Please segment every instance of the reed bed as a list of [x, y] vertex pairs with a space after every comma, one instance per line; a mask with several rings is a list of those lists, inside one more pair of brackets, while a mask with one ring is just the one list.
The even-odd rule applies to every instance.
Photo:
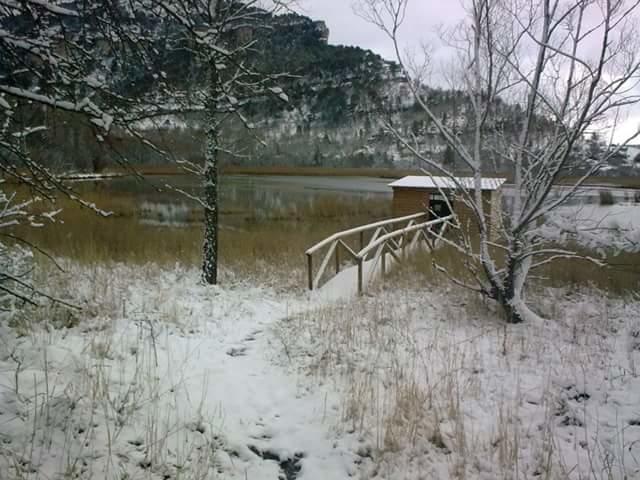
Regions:
[[[637, 291], [640, 286], [640, 253], [631, 253], [625, 252], [619, 253], [609, 252], [603, 259], [607, 266], [600, 266], [586, 259], [559, 259], [531, 272], [528, 284], [532, 290], [548, 287], [578, 289], [589, 287], [608, 292], [614, 295], [628, 294]], [[401, 269], [394, 269], [387, 280], [396, 284], [400, 277], [432, 279], [439, 279], [446, 282], [449, 276], [473, 285], [475, 280], [470, 274], [466, 264], [467, 260], [452, 247], [444, 246], [435, 252], [423, 251], [416, 254], [411, 261]], [[446, 269], [447, 275], [438, 270], [435, 266], [435, 262]], [[593, 252], [582, 251], [583, 255], [587, 256]], [[580, 252], [580, 248], [575, 249]]]
[[[61, 197], [54, 206], [43, 202], [37, 206], [42, 211], [63, 208], [56, 222], [43, 228], [20, 228], [12, 232], [54, 257], [71, 259], [86, 264], [110, 263], [174, 265], [199, 266], [201, 261], [202, 233], [202, 211], [191, 204], [177, 223], [165, 218], [145, 218], [137, 195], [106, 190], [82, 192], [83, 199], [112, 214], [106, 217], [67, 199]], [[304, 251], [313, 244], [338, 230], [390, 216], [390, 203], [387, 198], [375, 199], [353, 198], [348, 202], [337, 196], [320, 196], [306, 206], [285, 206], [266, 213], [230, 205], [222, 205], [220, 220], [219, 257], [221, 267], [237, 276], [258, 276], [257, 280], [277, 281], [286, 285], [303, 285]]]
[[[129, 264], [145, 264], [199, 266], [202, 243], [202, 210], [184, 200], [184, 215], [174, 223], [166, 217], [149, 217], [142, 209], [139, 195], [131, 192], [113, 191], [103, 184], [89, 182], [78, 187], [84, 200], [112, 214], [104, 217], [65, 198], [60, 198], [54, 206], [41, 201], [39, 210], [62, 209], [57, 222], [44, 228], [24, 228], [14, 231], [17, 235], [55, 257], [69, 258], [87, 264], [118, 262]], [[315, 197], [313, 201], [303, 205], [285, 205], [266, 212], [231, 203], [222, 203], [220, 222], [220, 266], [238, 276], [252, 276], [259, 280], [301, 288], [305, 283], [304, 251], [313, 244], [337, 231], [391, 216], [390, 200], [386, 197], [344, 197], [333, 193]], [[601, 267], [584, 260], [559, 260], [538, 271], [532, 279], [532, 285], [561, 287], [590, 285], [614, 293], [622, 293], [636, 290], [640, 282], [640, 253], [610, 253], [607, 257], [608, 267]], [[437, 260], [453, 277], [470, 281], [464, 258], [451, 248], [443, 247], [436, 252]], [[428, 278], [443, 278], [433, 267], [434, 255], [427, 252], [419, 255], [406, 267]]]

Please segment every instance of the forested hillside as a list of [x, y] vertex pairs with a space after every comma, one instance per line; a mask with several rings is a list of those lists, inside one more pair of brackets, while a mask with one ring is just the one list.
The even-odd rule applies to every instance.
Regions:
[[[229, 150], [238, 154], [224, 156], [221, 161], [225, 164], [348, 167], [416, 167], [414, 157], [384, 126], [390, 123], [401, 133], [412, 137], [420, 151], [449, 166], [459, 166], [455, 153], [447, 148], [435, 126], [414, 103], [412, 92], [396, 64], [362, 48], [328, 44], [330, 33], [325, 23], [298, 14], [274, 15], [258, 12], [255, 23], [236, 28], [226, 41], [230, 48], [249, 45], [241, 61], [266, 74], [274, 75], [289, 99], [286, 103], [270, 96], [257, 97], [242, 105], [243, 113], [253, 128], [249, 132], [239, 120], [225, 123], [223, 139]], [[131, 25], [134, 33], [151, 40], [143, 62], [138, 57], [141, 51], [123, 46], [105, 48], [108, 34], [87, 39], [85, 48], [93, 53], [94, 81], [109, 81], [113, 90], [129, 98], [137, 96], [163, 103], [194, 100], [207, 88], [205, 70], [197, 61], [196, 46], [186, 41], [180, 26], [170, 20], [159, 21], [157, 17], [130, 18], [122, 13], [121, 25]], [[44, 164], [61, 169], [100, 170], [114, 160], [127, 160], [133, 164], [163, 163], [165, 159], [123, 133], [103, 140], [91, 127], [60, 111], [31, 110], [28, 103], [21, 114], [28, 116], [42, 116], [47, 128], [42, 134], [30, 136], [30, 149]], [[184, 115], [159, 115], [138, 124], [154, 142], [174, 155], [196, 162], [202, 157], [203, 118], [197, 112]], [[421, 86], [443, 123], [453, 127], [463, 139], [467, 136], [469, 101], [461, 92]], [[501, 102], [495, 106], [503, 121], [486, 126], [508, 138], [517, 125], [520, 109]], [[504, 171], [507, 167], [492, 152], [492, 145], [486, 143], [486, 169]], [[82, 36], [84, 26], [70, 19], [65, 27]], [[0, 71], [9, 70], [8, 65], [21, 59], [0, 58]], [[538, 129], [541, 135], [549, 123], [541, 119]], [[95, 4], [97, 9], [108, 8], [105, 4]], [[19, 79], [15, 82], [32, 82], [30, 78]], [[32, 28], [26, 18], [24, 28]]]

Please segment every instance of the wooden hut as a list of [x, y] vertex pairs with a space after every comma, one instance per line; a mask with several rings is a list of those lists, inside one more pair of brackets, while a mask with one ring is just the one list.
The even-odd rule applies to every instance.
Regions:
[[[393, 190], [393, 216], [403, 216], [426, 211], [434, 218], [450, 215], [450, 204], [462, 225], [468, 224], [472, 213], [461, 197], [459, 185], [473, 193], [474, 181], [472, 177], [458, 177], [454, 179], [448, 177], [424, 175], [420, 176], [408, 176], [388, 184]], [[498, 225], [501, 211], [501, 198], [500, 189], [506, 179], [502, 178], [482, 178], [481, 184], [484, 214], [490, 226]], [[496, 228], [491, 228], [495, 232]]]

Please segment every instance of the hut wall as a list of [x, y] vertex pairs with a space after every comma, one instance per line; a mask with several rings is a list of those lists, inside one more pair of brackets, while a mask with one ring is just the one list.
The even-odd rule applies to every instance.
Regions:
[[428, 211], [429, 195], [429, 190], [414, 188], [393, 188], [393, 199], [392, 208], [394, 216], [401, 216], [410, 215], [416, 213]]
[[[415, 213], [428, 211], [429, 206], [429, 195], [432, 193], [440, 193], [439, 190], [430, 189], [408, 188], [401, 187], [393, 189], [393, 202], [392, 207], [394, 216], [403, 216]], [[501, 221], [500, 210], [500, 204], [501, 200], [500, 191], [482, 191], [484, 215], [490, 230], [490, 236], [494, 237], [499, 230], [499, 222]], [[473, 211], [459, 198], [453, 202], [453, 208], [458, 217], [460, 223], [468, 233], [472, 233], [478, 230], [474, 227], [473, 216]]]
[[500, 233], [502, 226], [502, 197], [501, 190], [497, 190], [492, 192], [491, 199], [491, 215], [490, 219], [491, 231], [491, 237], [495, 239]]

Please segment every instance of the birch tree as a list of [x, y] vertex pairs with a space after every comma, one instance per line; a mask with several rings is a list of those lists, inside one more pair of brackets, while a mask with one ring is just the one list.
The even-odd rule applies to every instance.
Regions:
[[288, 101], [287, 96], [278, 85], [278, 80], [285, 75], [268, 74], [259, 70], [251, 60], [256, 58], [256, 51], [258, 47], [257, 32], [267, 27], [269, 18], [287, 9], [289, 1], [264, 2], [257, 0], [238, 1], [216, 0], [143, 0], [135, 7], [145, 10], [150, 6], [154, 14], [165, 21], [171, 21], [178, 25], [185, 41], [179, 48], [193, 56], [206, 81], [204, 85], [197, 84], [195, 90], [180, 92], [181, 103], [172, 105], [175, 110], [204, 112], [204, 160], [202, 164], [184, 159], [176, 159], [177, 164], [185, 171], [199, 176], [202, 180], [203, 192], [201, 196], [181, 191], [200, 205], [204, 212], [204, 228], [202, 278], [206, 284], [216, 284], [218, 280], [218, 223], [219, 207], [218, 190], [220, 153], [235, 154], [224, 142], [223, 131], [225, 123], [232, 119], [240, 122], [248, 131], [252, 131], [252, 124], [243, 113], [244, 107], [268, 96], [274, 96], [282, 101]]
[[[587, 179], [598, 172], [627, 143], [637, 137], [637, 132], [613, 146], [612, 140], [601, 157], [589, 163], [571, 154], [587, 132], [606, 127], [611, 133], [624, 113], [639, 102], [640, 54], [637, 31], [638, 0], [466, 0], [464, 21], [446, 32], [447, 46], [455, 58], [454, 74], [447, 79], [465, 92], [471, 107], [468, 117], [470, 142], [463, 142], [436, 114], [429, 100], [424, 77], [416, 74], [425, 71], [423, 62], [413, 62], [402, 54], [400, 34], [410, 0], [360, 0], [357, 11], [384, 32], [394, 46], [397, 58], [422, 112], [436, 127], [461, 163], [473, 176], [472, 188], [459, 183], [451, 169], [420, 153], [412, 139], [401, 135], [392, 125], [386, 125], [405, 147], [420, 159], [427, 170], [447, 176], [456, 183], [458, 195], [472, 211], [473, 229], [479, 240], [475, 247], [466, 234], [450, 244], [467, 258], [472, 280], [451, 279], [498, 302], [510, 323], [537, 318], [524, 302], [524, 287], [529, 273], [561, 258], [585, 258], [570, 249], [549, 244], [540, 232], [550, 213], [574, 196]], [[491, 241], [480, 188], [486, 165], [492, 160], [508, 165], [513, 173], [513, 204], [502, 216], [500, 242]], [[508, 134], [498, 126], [505, 123], [500, 109], [495, 107], [501, 101], [519, 107], [520, 113], [515, 119], [516, 134]], [[558, 195], [551, 195], [554, 185], [562, 178], [571, 175], [576, 179]], [[483, 158], [489, 150], [493, 159]]]

